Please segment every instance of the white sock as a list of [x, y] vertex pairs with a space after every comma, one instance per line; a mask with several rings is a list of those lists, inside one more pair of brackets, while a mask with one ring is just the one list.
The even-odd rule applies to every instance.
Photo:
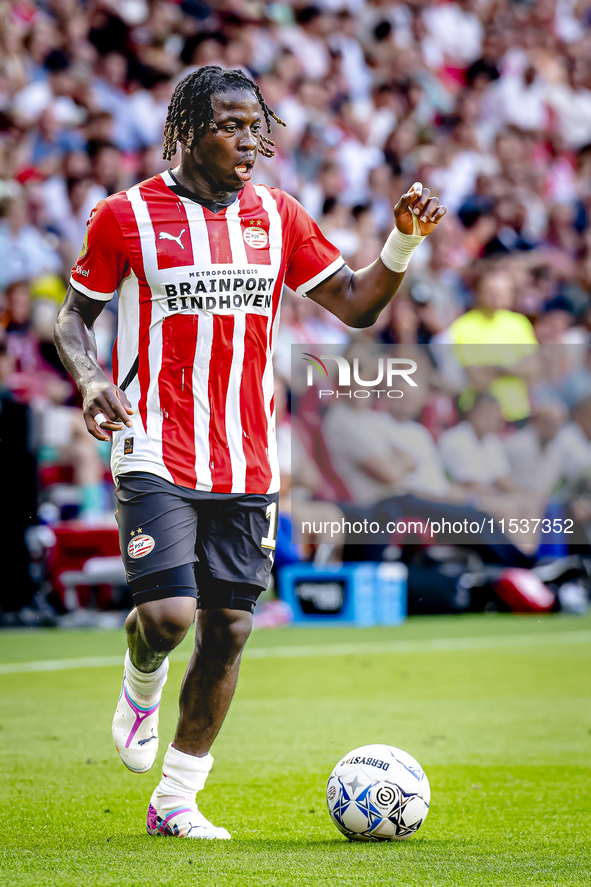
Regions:
[[155, 671], [146, 673], [141, 671], [135, 667], [131, 661], [128, 649], [125, 658], [125, 671], [126, 681], [131, 695], [136, 702], [149, 701], [160, 694], [167, 679], [169, 664], [167, 657]]
[[157, 797], [169, 796], [195, 799], [196, 793], [202, 790], [213, 763], [214, 759], [209, 753], [201, 757], [194, 756], [180, 751], [170, 744], [166, 752], [163, 762], [163, 776], [156, 790]]

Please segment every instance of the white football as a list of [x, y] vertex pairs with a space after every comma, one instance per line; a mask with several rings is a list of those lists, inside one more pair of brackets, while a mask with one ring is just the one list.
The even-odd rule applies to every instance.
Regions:
[[374, 841], [389, 841], [405, 839], [414, 834], [423, 823], [429, 810], [430, 800], [430, 787], [427, 777], [420, 764], [409, 754], [398, 748], [382, 744], [372, 744], [355, 749], [341, 759], [332, 771], [327, 787], [327, 800], [329, 813], [336, 827], [351, 840]]

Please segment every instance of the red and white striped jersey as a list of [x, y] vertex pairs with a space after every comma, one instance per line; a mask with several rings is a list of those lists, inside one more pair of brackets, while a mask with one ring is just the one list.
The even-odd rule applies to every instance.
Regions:
[[174, 192], [175, 180], [167, 171], [99, 203], [91, 215], [83, 248], [69, 280], [74, 288], [90, 298], [107, 301], [119, 290], [118, 332], [113, 355], [114, 382], [120, 384], [138, 359], [138, 372], [126, 391], [133, 408], [132, 427], [113, 434], [112, 469], [114, 476], [134, 471], [148, 471], [185, 488], [224, 493], [273, 493], [280, 488], [275, 436], [272, 355], [278, 327], [283, 283], [303, 296], [333, 274], [344, 264], [338, 250], [328, 242], [310, 216], [294, 198], [280, 190], [247, 183], [233, 204], [215, 213], [189, 198]]

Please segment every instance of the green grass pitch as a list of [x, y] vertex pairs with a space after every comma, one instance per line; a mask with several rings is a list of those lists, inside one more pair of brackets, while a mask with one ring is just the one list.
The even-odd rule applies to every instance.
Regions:
[[[257, 633], [249, 642], [236, 698], [214, 750], [215, 765], [199, 803], [207, 816], [233, 833], [231, 843], [152, 838], [145, 834], [145, 812], [176, 717], [178, 690], [190, 641], [174, 653], [162, 708], [160, 753], [152, 773], [139, 776], [125, 770], [111, 745], [110, 724], [120, 687], [123, 632], [43, 630], [0, 634], [0, 767], [3, 807], [0, 843], [0, 884], [46, 887], [145, 887], [149, 885], [236, 887], [306, 887], [313, 885], [421, 885], [591, 885], [591, 710], [589, 706], [591, 618], [496, 616], [416, 618], [397, 628], [304, 630], [295, 628]], [[430, 814], [420, 832], [408, 841], [390, 844], [353, 844], [341, 837], [328, 818], [325, 800], [326, 780], [337, 759], [356, 746], [378, 742], [400, 746], [423, 764], [433, 789]], [[46, 670], [63, 659], [82, 659], [74, 669]], [[107, 663], [96, 668], [95, 656]]]

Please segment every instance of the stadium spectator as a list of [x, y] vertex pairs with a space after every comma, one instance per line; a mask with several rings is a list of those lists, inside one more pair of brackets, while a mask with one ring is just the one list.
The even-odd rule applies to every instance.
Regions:
[[[381, 403], [382, 413], [386, 418], [389, 439], [413, 461], [414, 465], [401, 482], [401, 487], [407, 492], [423, 498], [462, 500], [462, 495], [454, 497], [452, 486], [446, 476], [440, 454], [433, 438], [428, 429], [417, 420], [423, 410], [430, 392], [430, 369], [425, 359], [418, 359], [418, 371], [412, 375], [417, 387], [406, 389], [402, 398], [389, 398]], [[396, 351], [397, 355], [406, 354], [406, 350]]]
[[465, 421], [444, 432], [439, 439], [438, 444], [444, 466], [450, 478], [475, 493], [498, 491], [506, 492], [512, 489], [511, 468], [501, 441], [498, 435], [503, 430], [504, 422], [498, 400], [490, 394], [482, 393], [477, 395]]
[[553, 444], [567, 418], [567, 410], [564, 404], [558, 401], [539, 404], [534, 410], [527, 425], [507, 438], [505, 442], [505, 448], [511, 467], [511, 477], [515, 489], [547, 494], [552, 493], [561, 480], [563, 467], [559, 449]]
[[448, 68], [447, 74], [450, 78], [480, 57], [484, 32], [482, 22], [475, 8], [477, 4], [470, 0], [459, 1], [442, 5], [428, 6], [422, 14], [426, 32], [422, 47], [426, 63], [431, 68]]
[[296, 9], [295, 18], [296, 22], [295, 26], [284, 29], [282, 36], [282, 43], [294, 53], [299, 62], [302, 72], [308, 77], [315, 80], [321, 80], [329, 73], [330, 63], [330, 54], [327, 40], [330, 30], [330, 18], [317, 6], [311, 5]]
[[[72, 394], [73, 390], [70, 381], [65, 381], [61, 371], [56, 370], [44, 355], [34, 329], [29, 284], [25, 281], [16, 281], [5, 289], [5, 307], [0, 319], [0, 328], [3, 344], [12, 360], [12, 372], [6, 381], [10, 389], [20, 400], [41, 403], [66, 401]], [[56, 313], [52, 313], [52, 323]]]
[[88, 175], [69, 177], [66, 182], [67, 198], [68, 202], [63, 209], [63, 214], [54, 217], [53, 225], [60, 235], [62, 242], [62, 252], [67, 260], [73, 265], [79, 253], [86, 231], [86, 224], [92, 210], [98, 201], [107, 196], [107, 191]]
[[78, 106], [74, 98], [76, 90], [76, 82], [70, 65], [63, 53], [56, 51], [49, 54], [44, 60], [44, 77], [32, 81], [17, 92], [13, 100], [12, 106], [16, 114], [28, 124], [37, 124], [43, 112], [48, 109], [52, 111], [59, 124], [66, 129], [78, 127], [84, 120], [86, 111]]
[[562, 476], [570, 480], [576, 479], [584, 472], [591, 469], [591, 396], [587, 396], [573, 410], [572, 420], [563, 427], [555, 437], [555, 447], [560, 459]]
[[528, 520], [524, 530], [512, 538], [513, 543], [531, 553], [536, 550], [538, 543], [534, 531], [529, 529], [529, 522], [532, 517], [542, 519], [547, 498], [539, 491], [520, 491], [513, 481], [510, 462], [503, 441], [500, 436], [505, 424], [499, 401], [488, 392], [477, 394], [466, 419], [455, 426], [444, 431], [439, 438], [438, 445], [445, 468], [450, 479], [461, 486], [467, 494], [466, 502], [499, 520], [509, 521], [524, 518]]
[[139, 139], [135, 129], [130, 99], [126, 90], [128, 79], [128, 61], [124, 55], [116, 52], [109, 52], [101, 58], [98, 68], [98, 76], [95, 77], [92, 90], [91, 100], [95, 108], [109, 112], [113, 118], [113, 136], [117, 146], [123, 150], [132, 150], [138, 147]]
[[91, 170], [96, 181], [109, 195], [121, 190], [124, 183], [124, 170], [122, 166], [122, 158], [118, 147], [109, 141], [97, 141], [89, 145], [89, 154], [91, 162]]
[[[371, 408], [374, 397], [366, 387], [352, 382], [351, 387], [342, 393], [342, 397], [332, 403], [323, 421], [322, 432], [330, 458], [337, 474], [345, 484], [354, 503], [360, 505], [369, 505], [400, 492], [403, 488], [401, 484], [408, 473], [415, 470], [415, 459], [400, 448], [394, 439], [398, 440], [398, 435], [390, 433], [391, 425], [388, 416]], [[360, 361], [360, 377], [371, 378], [371, 372], [376, 368]]]
[[441, 342], [449, 342], [455, 346], [454, 353], [476, 391], [489, 391], [500, 403], [504, 417], [509, 421], [521, 420], [529, 416], [529, 401], [526, 380], [531, 367], [527, 359], [536, 350], [537, 344], [533, 328], [529, 320], [520, 313], [512, 311], [514, 286], [510, 271], [494, 265], [481, 274], [476, 287], [476, 307], [455, 320], [443, 335], [436, 338]]
[[454, 345], [475, 344], [506, 344], [535, 345], [536, 339], [530, 322], [522, 315], [512, 310], [514, 297], [512, 280], [510, 271], [506, 268], [493, 266], [480, 275], [475, 293], [476, 301], [475, 307], [453, 322], [449, 329], [449, 339]]
[[6, 198], [0, 202], [0, 287], [4, 287], [16, 281], [34, 277], [48, 271], [57, 272], [62, 269], [62, 263], [58, 254], [52, 247], [48, 238], [36, 227], [28, 223], [26, 202], [23, 194]]

